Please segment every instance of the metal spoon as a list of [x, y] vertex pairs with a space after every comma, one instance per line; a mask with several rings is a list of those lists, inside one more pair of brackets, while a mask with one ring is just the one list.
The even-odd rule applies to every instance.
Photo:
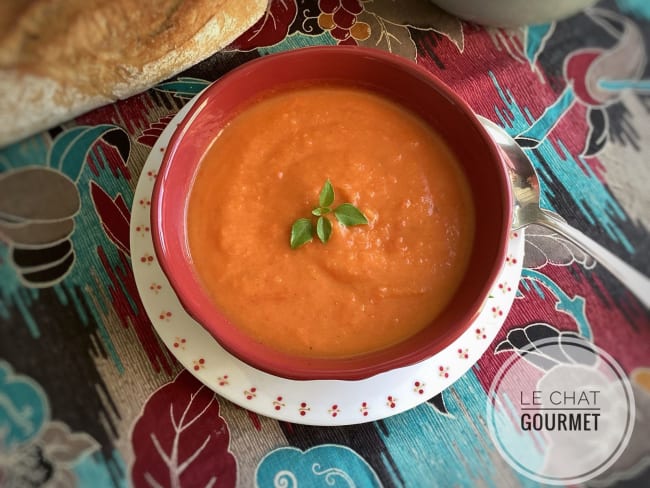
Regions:
[[643, 303], [646, 308], [650, 308], [650, 279], [638, 271], [596, 242], [570, 225], [559, 214], [540, 208], [540, 190], [537, 175], [533, 165], [525, 153], [511, 136], [500, 127], [484, 117], [478, 117], [483, 126], [504, 154], [510, 175], [514, 202], [512, 230], [516, 230], [531, 224], [537, 224], [548, 228], [561, 235], [591, 255], [613, 274], [617, 278]]

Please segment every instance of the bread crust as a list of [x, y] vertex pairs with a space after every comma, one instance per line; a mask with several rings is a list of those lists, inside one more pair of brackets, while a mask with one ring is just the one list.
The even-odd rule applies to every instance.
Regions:
[[4, 0], [0, 5], [0, 146], [53, 126], [96, 107], [133, 95], [196, 64], [227, 45], [257, 21], [265, 11], [267, 0]]

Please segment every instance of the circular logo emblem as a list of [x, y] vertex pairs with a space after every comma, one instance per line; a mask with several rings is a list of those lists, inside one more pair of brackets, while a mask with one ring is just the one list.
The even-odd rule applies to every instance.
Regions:
[[510, 465], [520, 473], [536, 481], [556, 485], [578, 484], [597, 476], [614, 463], [628, 444], [634, 423], [635, 404], [631, 386], [623, 370], [609, 354], [579, 336], [571, 334], [561, 334], [555, 338], [538, 340], [514, 351], [497, 373], [488, 394], [487, 417], [490, 434], [499, 452]]

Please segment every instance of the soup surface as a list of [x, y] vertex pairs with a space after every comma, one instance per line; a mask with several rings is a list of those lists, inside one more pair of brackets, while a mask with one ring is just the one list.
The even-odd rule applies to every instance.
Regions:
[[[384, 348], [406, 339], [431, 323], [452, 297], [464, 275], [473, 243], [474, 213], [469, 187], [457, 161], [440, 137], [415, 115], [379, 95], [357, 88], [319, 85], [278, 92], [244, 109], [218, 135], [202, 161], [190, 194], [187, 210], [188, 239], [193, 262], [201, 280], [226, 318], [257, 340], [277, 350], [310, 357], [348, 357]], [[318, 238], [294, 250], [290, 246], [291, 225], [298, 218], [312, 218], [315, 230], [317, 220], [310, 213], [319, 203], [319, 192], [328, 178], [336, 193], [333, 208], [342, 203], [352, 203], [366, 215], [369, 224], [345, 227], [331, 214], [332, 236], [324, 245]]]

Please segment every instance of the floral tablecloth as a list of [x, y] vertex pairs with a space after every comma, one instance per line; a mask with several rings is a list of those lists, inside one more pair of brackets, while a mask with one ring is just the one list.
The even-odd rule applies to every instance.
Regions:
[[[501, 330], [476, 365], [441, 393], [402, 414], [359, 425], [318, 427], [275, 420], [237, 406], [206, 387], [185, 370], [158, 337], [138, 293], [131, 262], [154, 257], [131, 255], [129, 231], [150, 232], [148, 225], [130, 221], [131, 211], [150, 202], [133, 200], [137, 180], [157, 175], [141, 171], [156, 141], [174, 115], [207, 84], [248, 59], [303, 46], [356, 44], [390, 51], [422, 65], [444, 81], [478, 113], [499, 124], [519, 140], [540, 173], [545, 205], [646, 274], [650, 274], [650, 103], [650, 4], [642, 0], [609, 0], [563, 21], [509, 30], [483, 27], [462, 22], [425, 2], [378, 0], [272, 0], [264, 18], [226, 49], [145, 93], [100, 109], [0, 150], [0, 486], [172, 486], [176, 487], [213, 486], [536, 486], [506, 464], [494, 448], [485, 426], [486, 392], [497, 368], [531, 336], [552, 338], [566, 330], [601, 347], [619, 362], [631, 380], [637, 407], [635, 435], [620, 459], [590, 485], [648, 486], [650, 482], [650, 316], [640, 303], [600, 265], [560, 237], [535, 226], [527, 229], [523, 269], [513, 305]], [[255, 389], [241, 392], [253, 398]]]

